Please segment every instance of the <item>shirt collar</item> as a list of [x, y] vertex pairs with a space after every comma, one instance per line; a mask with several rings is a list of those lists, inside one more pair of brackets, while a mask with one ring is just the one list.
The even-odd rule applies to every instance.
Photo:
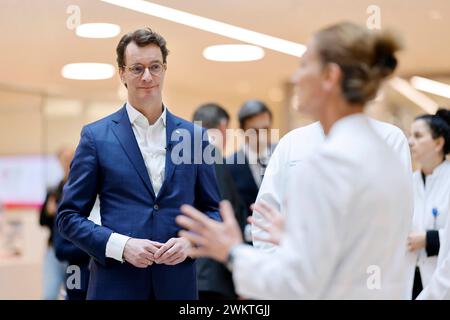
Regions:
[[355, 113], [350, 115], [345, 116], [335, 122], [331, 127], [328, 133], [327, 138], [329, 138], [338, 134], [342, 131], [346, 131], [349, 126], [353, 126], [353, 130], [354, 129], [358, 126], [367, 126], [368, 124], [368, 119], [366, 115], [360, 112], [359, 113]]
[[[147, 125], [148, 126], [150, 126], [146, 117], [129, 103], [128, 101], [126, 104], [126, 110], [131, 124], [135, 123], [135, 122], [139, 123], [143, 123]], [[166, 125], [166, 119], [167, 111], [166, 113], [167, 108], [163, 105], [163, 112], [153, 125], [155, 125], [159, 123], [162, 123], [165, 128]]]
[[247, 157], [248, 160], [251, 161], [255, 161], [258, 159], [265, 159], [269, 158], [271, 146], [269, 145], [267, 146], [265, 150], [261, 151], [258, 155], [258, 152], [251, 148], [249, 144], [245, 142], [244, 147], [244, 152]]

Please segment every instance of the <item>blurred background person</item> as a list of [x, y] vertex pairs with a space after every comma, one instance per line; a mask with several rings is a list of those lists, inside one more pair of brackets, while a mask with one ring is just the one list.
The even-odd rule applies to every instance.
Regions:
[[255, 100], [250, 100], [245, 102], [239, 110], [238, 117], [240, 128], [244, 131], [245, 139], [242, 148], [230, 156], [227, 160], [227, 165], [246, 207], [247, 215], [251, 214], [250, 206], [255, 202], [269, 159], [275, 149], [276, 145], [271, 143], [270, 138], [270, 132], [272, 124], [272, 112], [263, 101]]
[[[193, 116], [193, 121], [206, 129], [211, 143], [214, 147], [215, 164], [215, 170], [221, 199], [230, 201], [242, 233], [246, 224], [247, 211], [243, 202], [238, 193], [232, 177], [229, 172], [227, 166], [224, 164], [223, 153], [225, 149], [227, 136], [226, 131], [228, 127], [230, 118], [226, 110], [216, 103], [207, 103], [199, 106], [196, 110]], [[199, 296], [199, 300], [228, 300], [237, 298], [233, 282], [231, 272], [224, 265], [209, 258], [199, 258], [196, 262]]]
[[414, 216], [413, 229], [408, 238], [408, 246], [410, 251], [417, 252], [417, 264], [413, 292], [413, 298], [417, 297], [421, 290], [428, 285], [437, 265], [437, 259], [443, 239], [443, 232], [448, 216], [450, 196], [450, 163], [445, 156], [450, 153], [450, 111], [445, 109], [439, 109], [435, 115], [426, 114], [417, 117], [411, 126], [411, 134], [409, 140], [413, 157], [420, 168], [413, 174], [414, 192]]
[[69, 172], [70, 164], [74, 154], [74, 150], [68, 147], [63, 147], [58, 151], [57, 156], [64, 173], [64, 176], [56, 188], [48, 191], [44, 202], [40, 212], [40, 225], [48, 228], [49, 232], [48, 245], [44, 260], [42, 277], [43, 283], [43, 299], [48, 300], [54, 300], [58, 298], [61, 286], [64, 282], [66, 272], [67, 262], [61, 261], [56, 257], [53, 245], [53, 235], [55, 230], [54, 226], [58, 203], [62, 196], [62, 189], [67, 180]]
[[[306, 159], [315, 153], [325, 141], [326, 138], [320, 122], [316, 122], [293, 130], [281, 138], [269, 161], [264, 177], [257, 196], [256, 202], [264, 201], [273, 206], [276, 211], [273, 213], [284, 214], [287, 212], [286, 207], [286, 196], [289, 190], [287, 188], [289, 179], [293, 176], [293, 170]], [[406, 172], [412, 176], [411, 156], [407, 138], [400, 128], [388, 123], [369, 118], [369, 123], [376, 132], [395, 152], [403, 164]], [[252, 216], [253, 221], [257, 222], [251, 225], [251, 234], [254, 246], [263, 250], [272, 251], [276, 249], [276, 243], [261, 240], [263, 239], [267, 240], [267, 232], [259, 227], [258, 225], [267, 223], [262, 215], [256, 210], [254, 210]]]
[[[65, 272], [65, 282], [64, 280], [65, 296], [65, 300], [86, 300], [90, 274], [89, 269], [90, 256], [87, 253], [76, 246], [68, 240], [62, 237], [57, 228], [55, 223], [53, 235], [53, 244], [56, 257], [61, 261], [65, 261], [67, 265], [67, 268]], [[88, 219], [101, 226], [100, 215], [100, 202], [98, 196]]]
[[239, 294], [260, 299], [405, 299], [407, 290], [411, 293], [408, 271], [414, 269], [407, 256], [406, 239], [412, 223], [413, 201], [411, 180], [398, 156], [378, 135], [363, 112], [365, 104], [375, 96], [383, 80], [392, 74], [397, 65], [395, 53], [399, 48], [398, 40], [388, 33], [371, 31], [354, 23], [344, 22], [322, 29], [314, 34], [292, 79], [295, 89], [298, 109], [319, 120], [327, 139], [316, 153], [304, 161], [293, 173], [297, 179], [290, 179], [286, 227], [278, 250], [271, 254], [244, 244], [230, 206], [225, 202], [221, 203], [222, 223], [207, 218], [188, 204], [180, 209], [184, 214], [177, 217], [177, 222], [187, 230], [179, 233], [197, 246], [191, 249], [191, 256], [208, 256], [227, 264], [233, 272], [234, 283]]

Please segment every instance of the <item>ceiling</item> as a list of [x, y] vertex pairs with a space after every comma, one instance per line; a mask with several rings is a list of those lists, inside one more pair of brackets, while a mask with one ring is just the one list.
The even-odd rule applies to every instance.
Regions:
[[[65, 25], [69, 15], [66, 11], [69, 5], [78, 5], [81, 10], [81, 22], [108, 22], [120, 25], [123, 33], [149, 25], [165, 37], [171, 52], [168, 58], [168, 72], [166, 76], [166, 94], [188, 94], [204, 100], [230, 96], [269, 98], [270, 94], [283, 88], [298, 62], [298, 58], [266, 49], [266, 56], [261, 60], [253, 62], [225, 63], [207, 61], [202, 56], [202, 50], [209, 45], [233, 43], [237, 41], [118, 7], [96, 0], [2, 0], [0, 15], [1, 40], [0, 44], [1, 60], [0, 87], [28, 90], [54, 95], [87, 99], [99, 99], [118, 100], [117, 93], [120, 84], [117, 76], [108, 80], [86, 81], [68, 80], [61, 77], [61, 69], [64, 64], [78, 62], [101, 62], [115, 64], [115, 48], [120, 36], [112, 39], [92, 39], [80, 38]], [[348, 19], [365, 25], [369, 15], [366, 11], [372, 0], [252, 0], [154, 0], [160, 4], [288, 40], [305, 44], [312, 33], [325, 25]], [[450, 78], [450, 0], [379, 0], [375, 3], [380, 7], [382, 28], [392, 28], [403, 36], [406, 49], [400, 55], [399, 76], [421, 75], [440, 78], [445, 81]]]

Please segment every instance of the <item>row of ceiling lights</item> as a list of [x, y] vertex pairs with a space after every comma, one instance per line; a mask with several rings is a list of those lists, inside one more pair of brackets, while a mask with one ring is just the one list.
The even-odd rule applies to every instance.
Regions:
[[[304, 45], [277, 38], [210, 19], [142, 0], [100, 0], [110, 4], [147, 14], [216, 34], [253, 44], [225, 45], [219, 45], [208, 47], [203, 50], [203, 55], [206, 59], [216, 61], [252, 61], [262, 59], [265, 55], [263, 47], [300, 57], [306, 49]], [[95, 80], [112, 78], [116, 70], [111, 64], [93, 63], [66, 64], [63, 68], [62, 73], [65, 78], [81, 80]], [[120, 32], [120, 27], [114, 24], [100, 23], [90, 23], [77, 26], [76, 34], [81, 37], [96, 38], [109, 38], [117, 36]], [[420, 77], [411, 77], [410, 84], [416, 89], [445, 97], [450, 99], [450, 86], [444, 83]]]
[[[225, 45], [216, 45], [207, 47], [203, 51], [204, 58], [214, 61], [227, 62], [234, 62], [253, 61], [262, 59], [266, 53], [261, 47], [247, 44], [227, 44]], [[62, 76], [68, 79], [81, 80], [99, 80], [112, 78], [115, 73], [115, 68], [111, 64], [87, 62], [89, 63], [73, 63], [65, 65], [62, 69]], [[113, 38], [117, 36], [121, 30], [119, 25], [107, 23], [88, 23], [79, 25], [76, 29], [76, 35], [80, 37], [89, 38]]]

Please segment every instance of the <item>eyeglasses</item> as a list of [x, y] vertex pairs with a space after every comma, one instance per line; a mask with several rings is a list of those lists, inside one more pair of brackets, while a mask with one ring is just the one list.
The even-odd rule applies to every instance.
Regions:
[[159, 62], [155, 62], [146, 67], [141, 64], [135, 64], [131, 66], [124, 66], [124, 68], [136, 76], [142, 76], [147, 68], [148, 68], [152, 76], [160, 76], [162, 73], [166, 68], [166, 64], [163, 64]]

